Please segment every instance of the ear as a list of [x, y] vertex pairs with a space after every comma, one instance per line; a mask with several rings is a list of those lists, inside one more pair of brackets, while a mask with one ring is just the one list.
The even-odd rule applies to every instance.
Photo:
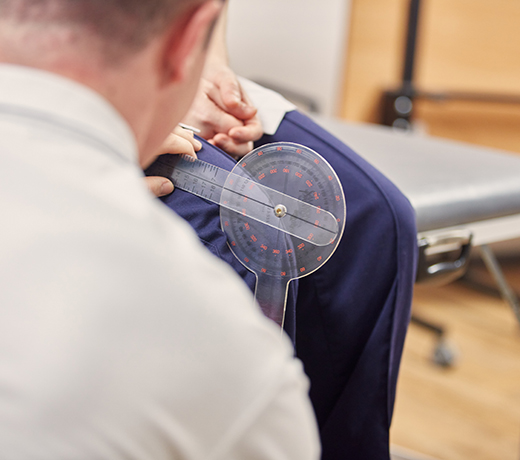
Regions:
[[212, 31], [224, 4], [221, 0], [207, 0], [195, 6], [187, 8], [172, 24], [169, 32], [165, 36], [161, 65], [162, 83], [166, 85], [184, 81], [192, 76], [201, 62], [201, 58], [205, 56]]

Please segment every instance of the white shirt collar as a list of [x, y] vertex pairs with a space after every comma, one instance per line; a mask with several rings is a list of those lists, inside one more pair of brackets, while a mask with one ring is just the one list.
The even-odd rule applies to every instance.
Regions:
[[127, 123], [112, 105], [100, 95], [91, 89], [76, 82], [52, 73], [32, 68], [7, 64], [0, 64], [0, 109], [23, 114], [33, 114], [43, 119], [50, 119], [58, 121], [74, 130], [79, 130], [103, 143], [113, 152], [124, 159], [134, 163], [138, 163], [137, 147], [134, 135]]

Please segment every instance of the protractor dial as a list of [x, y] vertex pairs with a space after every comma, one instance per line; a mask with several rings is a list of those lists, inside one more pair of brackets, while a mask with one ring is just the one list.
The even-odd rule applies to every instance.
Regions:
[[[243, 213], [238, 213], [221, 206], [221, 221], [223, 229], [227, 234], [230, 247], [238, 259], [247, 267], [260, 276], [272, 276], [289, 280], [310, 274], [326, 262], [335, 250], [344, 230], [346, 215], [346, 206], [342, 187], [334, 171], [322, 157], [307, 147], [290, 143], [276, 143], [254, 150], [239, 161], [233, 170], [233, 174], [247, 178], [280, 193], [269, 201], [273, 220], [287, 231], [281, 231], [274, 225], [267, 225], [249, 218], [247, 214], [249, 198], [243, 193], [237, 193], [227, 181], [220, 201], [231, 201], [235, 207], [243, 205]], [[316, 244], [315, 234], [319, 234], [324, 244]], [[300, 201], [313, 206], [297, 205]]]

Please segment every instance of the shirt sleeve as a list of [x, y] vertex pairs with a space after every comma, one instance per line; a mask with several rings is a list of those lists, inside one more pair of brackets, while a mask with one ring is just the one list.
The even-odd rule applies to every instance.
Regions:
[[287, 366], [282, 375], [278, 375], [280, 381], [268, 401], [263, 404], [261, 411], [256, 411], [253, 420], [244, 421], [239, 429], [241, 433], [236, 435], [232, 444], [217, 458], [220, 460], [319, 460], [321, 451], [317, 426], [313, 410], [308, 397], [308, 381], [302, 370], [301, 363], [296, 359]]

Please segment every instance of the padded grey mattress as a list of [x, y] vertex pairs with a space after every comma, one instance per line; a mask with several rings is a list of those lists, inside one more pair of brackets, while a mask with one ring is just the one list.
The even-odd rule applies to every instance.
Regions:
[[425, 136], [395, 131], [389, 127], [365, 124], [356, 124], [320, 116], [315, 118], [318, 123], [334, 134], [393, 181], [410, 200], [416, 212], [418, 231], [422, 232], [517, 214], [520, 214], [520, 155], [503, 151]]

